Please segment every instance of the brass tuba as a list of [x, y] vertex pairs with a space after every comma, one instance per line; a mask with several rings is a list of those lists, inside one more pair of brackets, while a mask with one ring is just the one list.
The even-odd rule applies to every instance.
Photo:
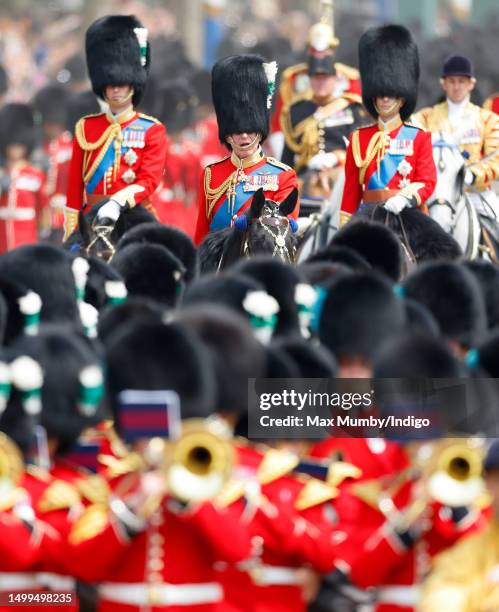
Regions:
[[164, 463], [166, 475], [167, 487], [171, 494], [182, 502], [201, 501], [216, 497], [230, 477], [234, 461], [230, 430], [224, 422], [216, 418], [208, 419], [195, 418], [182, 421], [182, 433], [178, 440], [171, 445], [166, 445]]

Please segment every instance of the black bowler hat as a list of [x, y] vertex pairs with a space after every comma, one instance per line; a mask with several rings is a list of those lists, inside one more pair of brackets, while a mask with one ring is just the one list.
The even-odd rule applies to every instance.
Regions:
[[443, 65], [442, 78], [450, 76], [464, 76], [472, 78], [474, 77], [474, 69], [472, 61], [467, 57], [458, 55], [448, 56]]

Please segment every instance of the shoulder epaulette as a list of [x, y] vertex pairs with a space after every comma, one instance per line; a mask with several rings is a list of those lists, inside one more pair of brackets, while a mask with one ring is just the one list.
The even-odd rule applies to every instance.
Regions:
[[206, 169], [207, 168], [216, 165], [225, 161], [230, 158], [230, 155], [228, 155], [224, 157], [211, 163], [206, 166], [205, 171]]
[[265, 454], [257, 470], [257, 477], [260, 484], [264, 485], [274, 481], [291, 472], [299, 464], [299, 460], [298, 456], [291, 452], [270, 448]]
[[329, 467], [327, 477], [327, 483], [337, 488], [342, 482], [348, 478], [359, 479], [362, 475], [362, 470], [358, 467], [350, 463], [342, 461], [332, 461]]
[[161, 124], [161, 122], [156, 118], [146, 114], [142, 113], [138, 113], [138, 115], [140, 118], [148, 120], [156, 124]]
[[47, 483], [51, 481], [52, 477], [50, 473], [46, 470], [35, 465], [28, 464], [26, 467], [26, 472], [34, 478], [39, 481]]
[[376, 126], [376, 124], [375, 122], [360, 126], [354, 131], [358, 131], [357, 132], [364, 129], [371, 128]]
[[76, 125], [77, 125], [80, 123], [84, 124], [85, 120], [93, 118], [98, 117], [105, 115], [105, 113], [103, 112], [97, 112], [99, 113], [94, 113], [86, 115], [80, 118]]
[[293, 65], [285, 69], [282, 74], [282, 80], [288, 79], [298, 74], [302, 73], [307, 72], [308, 68], [307, 64], [304, 62], [299, 64]]
[[272, 157], [268, 157], [266, 158], [268, 163], [286, 171], [292, 170], [292, 168], [286, 164]]
[[55, 510], [67, 509], [68, 510], [81, 504], [81, 497], [75, 486], [63, 480], [54, 480], [45, 491], [38, 502], [38, 510], [42, 513], [49, 512]]
[[74, 524], [69, 535], [69, 542], [73, 545], [77, 545], [93, 538], [102, 532], [107, 526], [109, 522], [108, 512], [105, 506], [97, 504], [87, 507], [83, 513]]
[[339, 490], [335, 487], [314, 478], [310, 478], [306, 483], [302, 490], [300, 492], [295, 502], [295, 509], [300, 511], [319, 505], [337, 497], [339, 494]]
[[342, 63], [335, 63], [335, 67], [336, 71], [340, 73], [345, 75], [349, 80], [360, 80], [360, 72], [356, 68], [346, 65]]
[[110, 489], [105, 479], [95, 473], [84, 478], [80, 479], [75, 483], [77, 489], [84, 499], [93, 504], [107, 504], [110, 496]]

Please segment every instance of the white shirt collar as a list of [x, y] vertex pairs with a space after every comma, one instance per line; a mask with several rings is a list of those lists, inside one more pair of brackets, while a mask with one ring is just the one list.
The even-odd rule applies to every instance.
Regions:
[[468, 95], [464, 100], [458, 103], [453, 102], [447, 98], [448, 109], [448, 113], [449, 117], [453, 117], [453, 116], [461, 114], [464, 109], [468, 104], [470, 100], [470, 98]]

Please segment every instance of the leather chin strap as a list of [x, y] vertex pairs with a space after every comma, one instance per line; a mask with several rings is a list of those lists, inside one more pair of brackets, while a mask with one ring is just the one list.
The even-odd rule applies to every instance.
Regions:
[[402, 109], [403, 104], [400, 100], [396, 100], [390, 108], [382, 114], [379, 109], [377, 105], [375, 99], [373, 102], [375, 110], [377, 111], [379, 116], [383, 121], [385, 117], [391, 117], [394, 113], [399, 111], [401, 107]]
[[257, 134], [255, 138], [247, 145], [240, 146], [235, 143], [231, 136], [227, 137], [227, 143], [231, 146], [233, 151], [240, 157], [240, 153], [244, 153], [253, 148], [259, 143], [261, 139], [261, 135]]

